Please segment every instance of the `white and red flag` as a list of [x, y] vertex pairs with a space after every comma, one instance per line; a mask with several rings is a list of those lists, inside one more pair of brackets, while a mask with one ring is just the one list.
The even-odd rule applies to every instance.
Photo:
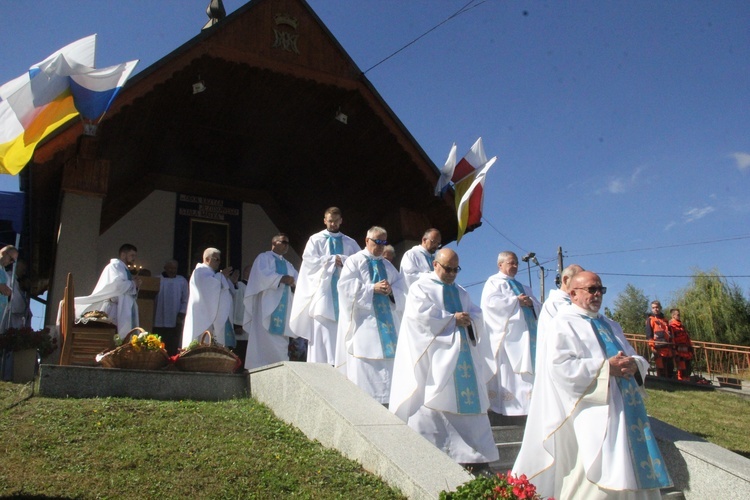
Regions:
[[461, 160], [456, 164], [456, 146], [454, 143], [442, 171], [434, 193], [438, 196], [451, 181], [454, 186], [458, 225], [457, 244], [465, 233], [481, 225], [483, 198], [483, 187], [487, 173], [498, 157], [487, 160], [481, 136]]

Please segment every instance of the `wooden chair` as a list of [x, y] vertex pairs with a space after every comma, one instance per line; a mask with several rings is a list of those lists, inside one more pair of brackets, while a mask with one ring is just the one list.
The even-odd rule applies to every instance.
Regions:
[[114, 348], [114, 337], [117, 333], [117, 326], [105, 323], [92, 321], [86, 324], [75, 324], [74, 291], [72, 273], [67, 274], [66, 285], [61, 306], [61, 315], [60, 330], [62, 347], [59, 364], [66, 365], [97, 366], [95, 358], [98, 353], [108, 349]]

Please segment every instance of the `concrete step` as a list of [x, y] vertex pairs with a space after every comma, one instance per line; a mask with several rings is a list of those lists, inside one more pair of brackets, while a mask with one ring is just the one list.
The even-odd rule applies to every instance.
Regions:
[[492, 427], [493, 437], [500, 455], [499, 460], [489, 464], [490, 468], [495, 472], [500, 472], [505, 473], [513, 467], [521, 446], [526, 422], [526, 416], [510, 416], [502, 415], [489, 411], [488, 415]]
[[490, 421], [491, 426], [509, 426], [513, 425], [520, 426], [525, 426], [527, 418], [525, 415], [521, 416], [513, 416], [501, 415], [491, 411], [488, 411], [488, 417]]
[[683, 492], [674, 488], [665, 488], [661, 490], [662, 500], [686, 500]]
[[506, 472], [512, 468], [520, 450], [521, 444], [520, 442], [516, 442], [512, 443], [496, 443], [499, 455], [499, 460], [490, 463], [489, 466], [495, 472]]
[[516, 425], [512, 425], [508, 426], [493, 426], [492, 429], [494, 441], [496, 443], [512, 443], [516, 442], [520, 443], [523, 439], [524, 431], [524, 426]]

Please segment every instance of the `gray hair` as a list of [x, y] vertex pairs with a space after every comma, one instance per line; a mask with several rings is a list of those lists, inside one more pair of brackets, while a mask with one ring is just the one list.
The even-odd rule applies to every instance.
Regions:
[[204, 251], [203, 256], [203, 260], [204, 262], [212, 257], [216, 256], [221, 255], [221, 251], [215, 248], [211, 247], [210, 247], [205, 250]]
[[382, 233], [386, 235], [387, 238], [387, 231], [383, 228], [379, 226], [372, 226], [367, 232], [367, 238], [374, 238], [376, 234], [377, 235]]
[[507, 259], [510, 257], [514, 257], [518, 262], [518, 258], [517, 256], [514, 252], [510, 251], [501, 251], [498, 256], [497, 263], [498, 265], [502, 263]]

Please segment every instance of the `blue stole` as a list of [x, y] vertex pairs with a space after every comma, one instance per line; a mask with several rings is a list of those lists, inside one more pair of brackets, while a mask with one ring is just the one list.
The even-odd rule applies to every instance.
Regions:
[[[521, 307], [529, 332], [529, 342], [532, 368], [535, 369], [536, 350], [537, 338], [537, 318], [533, 307], [527, 307], [523, 306]], [[507, 280], [513, 292], [518, 296], [524, 293], [523, 287], [519, 282], [514, 279], [509, 277]]]
[[[331, 282], [331, 289], [333, 301], [335, 320], [338, 321], [339, 315], [338, 291], [337, 286], [340, 274], [340, 269], [337, 267], [334, 271]], [[327, 237], [329, 254], [332, 255], [339, 255], [343, 254], [343, 239], [340, 233], [337, 237], [333, 236], [329, 233]]]
[[[458, 414], [477, 414], [481, 413], [477, 380], [472, 356], [469, 347], [466, 329], [462, 326], [456, 326], [460, 333], [459, 342], [459, 354], [453, 376], [456, 395], [457, 409]], [[457, 288], [454, 284], [448, 285], [439, 281], [433, 280], [443, 286], [443, 300], [445, 309], [450, 313], [463, 312]]]
[[[286, 328], [286, 311], [289, 293], [289, 286], [284, 284], [283, 285], [283, 293], [280, 301], [270, 318], [269, 333], [275, 335], [283, 335]], [[287, 275], [287, 267], [286, 262], [284, 259], [273, 257], [275, 262], [276, 273], [282, 275]]]
[[433, 267], [434, 256], [427, 254], [425, 254], [425, 258], [428, 264], [428, 268], [432, 271]]
[[[395, 351], [397, 343], [397, 334], [395, 330], [390, 304], [390, 300], [388, 296], [373, 292], [373, 309], [376, 320], [382, 348], [384, 359], [393, 359], [395, 355]], [[375, 259], [367, 258], [372, 283], [377, 283], [387, 278], [387, 273], [382, 259]]]
[[[131, 316], [131, 328], [138, 326], [139, 321], [136, 314], [136, 303], [137, 293], [135, 298], [134, 298], [132, 303], [130, 312]], [[125, 266], [128, 280], [132, 282], [132, 275], [129, 269], [125, 263]]]
[[232, 322], [228, 319], [225, 324], [225, 347], [236, 347], [236, 339]]
[[[623, 397], [625, 418], [628, 431], [627, 435], [630, 451], [630, 456], [639, 489], [651, 489], [668, 487], [672, 484], [648, 420], [646, 409], [634, 378], [614, 377]], [[599, 343], [608, 359], [623, 350], [613, 333], [609, 324], [600, 318], [592, 318], [582, 315], [592, 325]]]

